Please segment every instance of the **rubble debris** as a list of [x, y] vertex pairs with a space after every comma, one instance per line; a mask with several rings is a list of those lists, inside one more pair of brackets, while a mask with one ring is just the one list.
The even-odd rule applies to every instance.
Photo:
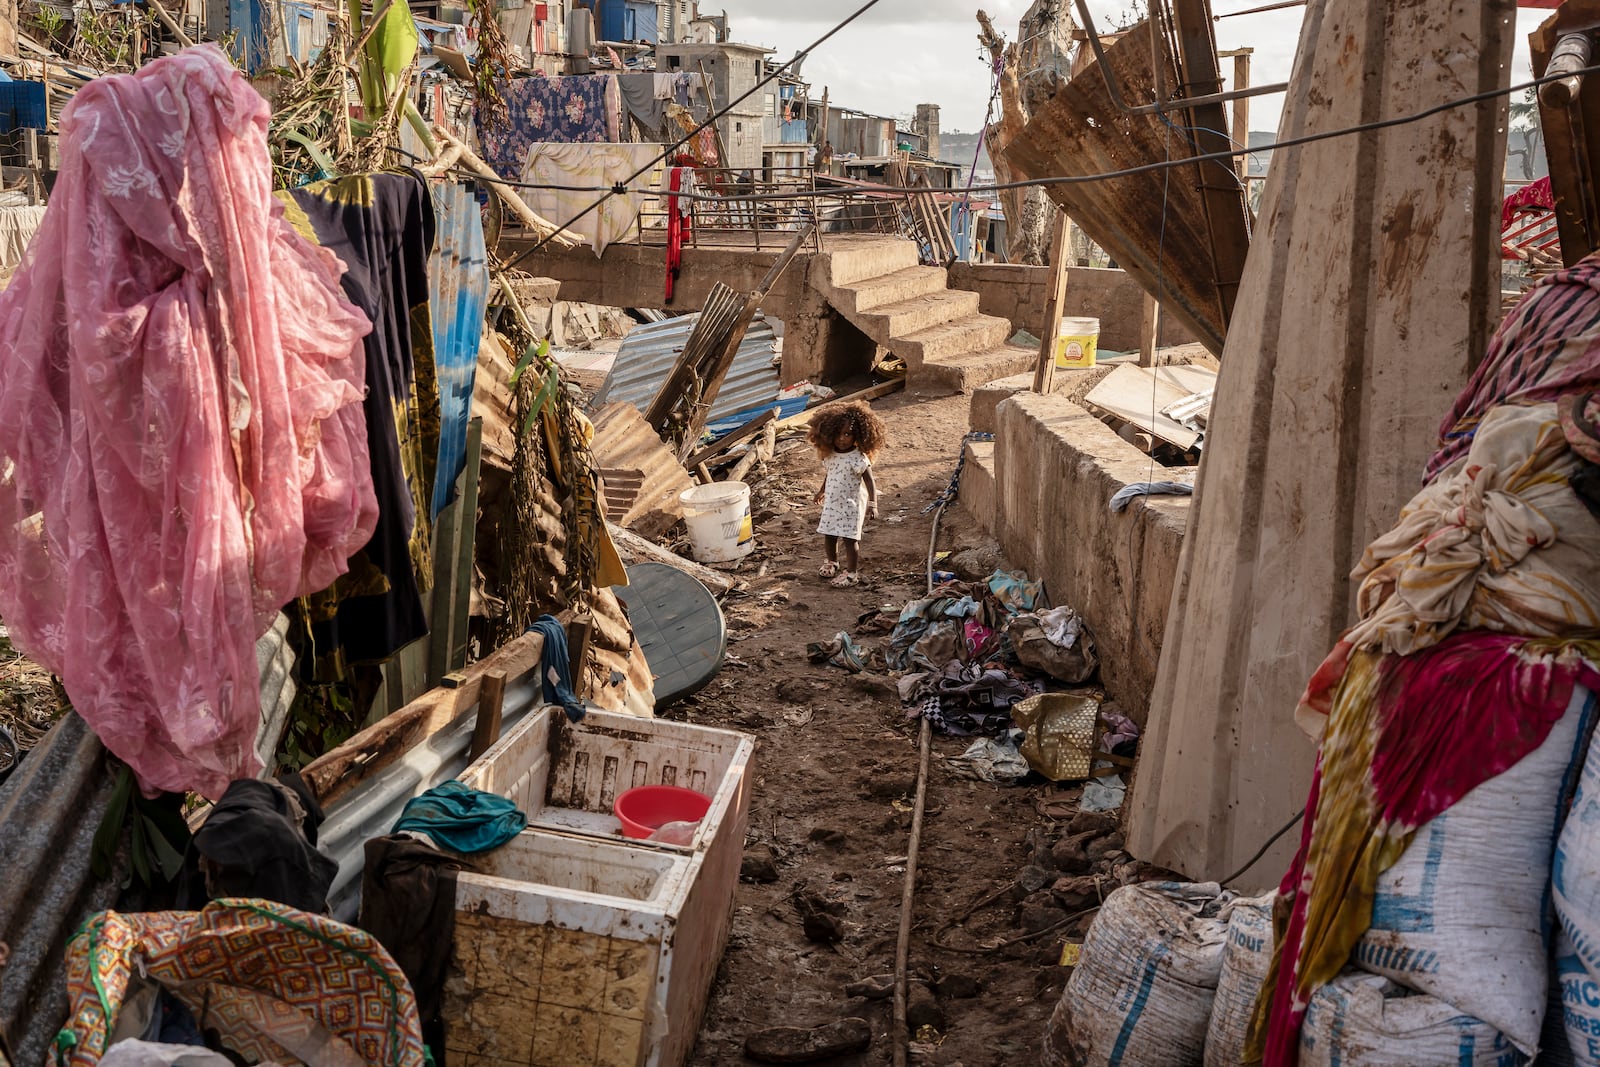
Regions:
[[760, 846], [746, 850], [741, 863], [740, 880], [760, 884], [771, 884], [779, 881], [779, 875], [774, 854], [769, 846]]
[[778, 1027], [756, 1032], [747, 1037], [744, 1047], [745, 1054], [758, 1062], [780, 1064], [798, 1064], [828, 1061], [865, 1051], [872, 1043], [872, 1028], [865, 1019], [850, 1017], [815, 1028]]
[[934, 992], [922, 983], [914, 983], [909, 987], [906, 1015], [908, 1025], [912, 1033], [920, 1035], [924, 1027], [931, 1027], [940, 1034], [946, 1030], [946, 1016]]
[[846, 996], [863, 998], [869, 1000], [886, 1000], [894, 994], [895, 979], [891, 973], [873, 976], [850, 983], [844, 989]]

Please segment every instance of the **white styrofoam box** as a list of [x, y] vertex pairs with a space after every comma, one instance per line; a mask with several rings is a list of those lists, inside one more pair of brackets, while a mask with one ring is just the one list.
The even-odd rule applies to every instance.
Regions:
[[[680, 1067], [687, 1063], [729, 931], [748, 818], [752, 739], [740, 733], [597, 712], [572, 725], [557, 708], [542, 708], [521, 722], [459, 776], [465, 785], [511, 798], [529, 816], [530, 826], [511, 844], [478, 860], [479, 870], [458, 875], [455, 969], [445, 1004], [448, 1047], [468, 1058], [523, 1067]], [[611, 808], [618, 793], [635, 786], [659, 784], [690, 787], [711, 797], [711, 809], [686, 847], [625, 839]]]

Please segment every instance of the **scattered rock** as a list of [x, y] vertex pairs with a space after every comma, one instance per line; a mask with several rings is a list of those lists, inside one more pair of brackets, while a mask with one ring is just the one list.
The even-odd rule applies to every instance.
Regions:
[[810, 703], [814, 694], [813, 683], [803, 678], [787, 678], [777, 684], [774, 691], [777, 699], [786, 703], [792, 704], [805, 705]]
[[924, 985], [917, 983], [909, 988], [907, 1000], [907, 1022], [912, 1034], [926, 1026], [930, 1026], [943, 1034], [946, 1024], [945, 1015], [934, 994]]
[[833, 944], [842, 940], [844, 935], [843, 925], [838, 917], [820, 912], [807, 915], [803, 918], [802, 928], [805, 937], [812, 942], [820, 944]]
[[778, 1027], [750, 1034], [745, 1043], [745, 1055], [760, 1062], [783, 1064], [799, 1064], [825, 1061], [865, 1051], [871, 1045], [872, 1029], [867, 1020], [851, 1017], [814, 1028]]
[[883, 1000], [893, 995], [894, 987], [894, 975], [877, 975], [850, 983], [845, 988], [845, 995], [852, 997], [861, 997], [868, 1000]]
[[914, 778], [905, 778], [891, 775], [886, 777], [876, 777], [866, 785], [868, 794], [875, 799], [890, 800], [910, 795], [915, 792], [916, 783]]
[[762, 846], [748, 850], [744, 854], [741, 865], [740, 876], [741, 880], [762, 884], [771, 884], [779, 881], [779, 874], [774, 857], [769, 847]]
[[943, 569], [952, 571], [965, 581], [981, 581], [990, 577], [995, 571], [1009, 569], [999, 544], [990, 540], [952, 554]]
[[969, 999], [979, 996], [982, 987], [978, 980], [964, 974], [955, 973], [942, 976], [934, 985], [934, 989], [938, 996], [947, 999]]
[[1099, 901], [1097, 881], [1094, 876], [1063, 877], [1056, 881], [1050, 890], [1057, 903], [1068, 912], [1076, 912], [1093, 905]]
[[1113, 833], [1090, 841], [1086, 847], [1086, 855], [1092, 861], [1098, 861], [1106, 858], [1113, 853], [1121, 851], [1124, 844], [1123, 834], [1119, 833]]
[[808, 836], [810, 841], [829, 847], [840, 847], [846, 842], [846, 835], [844, 831], [832, 828], [818, 827], [812, 830]]
[[1038, 933], [1064, 922], [1068, 917], [1067, 913], [1056, 900], [1052, 892], [1041, 892], [1031, 895], [1021, 906], [1018, 917], [1019, 924], [1025, 933]]
[[1054, 880], [1050, 872], [1044, 868], [1030, 865], [1022, 869], [1017, 878], [1018, 884], [1027, 892], [1031, 894], [1036, 892], [1051, 884]]
[[1105, 812], [1078, 812], [1068, 821], [1066, 828], [1068, 835], [1077, 835], [1086, 833], [1103, 834], [1111, 833], [1119, 828], [1119, 820], [1117, 814]]
[[1092, 862], [1088, 856], [1083, 838], [1079, 837], [1070, 837], [1057, 842], [1051, 849], [1049, 855], [1050, 866], [1063, 874], [1072, 875], [1087, 873], [1092, 867]]

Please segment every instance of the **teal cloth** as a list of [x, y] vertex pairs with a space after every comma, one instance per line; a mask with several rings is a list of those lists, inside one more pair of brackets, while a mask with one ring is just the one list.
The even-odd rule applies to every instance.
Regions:
[[527, 817], [512, 801], [500, 796], [475, 790], [454, 779], [431, 789], [407, 803], [392, 832], [413, 832], [425, 834], [442, 848], [462, 854], [472, 854], [490, 851], [512, 840], [528, 823]]

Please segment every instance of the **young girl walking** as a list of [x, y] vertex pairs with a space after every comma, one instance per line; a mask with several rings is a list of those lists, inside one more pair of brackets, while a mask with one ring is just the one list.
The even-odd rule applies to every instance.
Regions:
[[[816, 449], [825, 471], [825, 481], [814, 498], [823, 505], [818, 531], [824, 538], [826, 560], [818, 573], [837, 587], [855, 586], [859, 581], [859, 542], [866, 515], [877, 516], [877, 493], [871, 470], [871, 460], [884, 444], [886, 429], [882, 419], [863, 403], [857, 402], [835, 406], [819, 414], [812, 422], [807, 439]], [[842, 570], [839, 557], [842, 546]]]

